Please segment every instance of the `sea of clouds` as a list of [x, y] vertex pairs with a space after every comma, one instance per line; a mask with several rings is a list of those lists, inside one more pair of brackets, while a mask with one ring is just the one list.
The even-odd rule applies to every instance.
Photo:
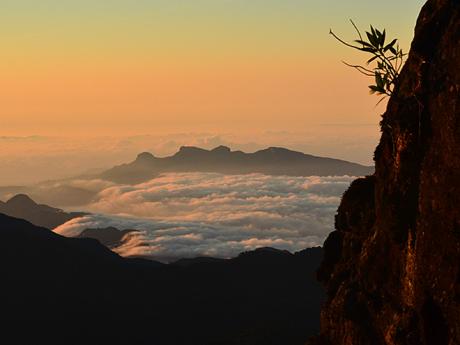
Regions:
[[226, 175], [211, 173], [172, 173], [163, 175], [148, 182], [132, 186], [105, 184], [87, 181], [101, 187], [99, 191], [85, 209], [94, 214], [72, 220], [57, 228], [55, 232], [68, 236], [75, 236], [85, 229], [113, 226], [119, 229], [138, 229], [139, 233], [130, 233], [122, 246], [115, 250], [123, 256], [148, 256], [165, 261], [181, 258], [201, 256], [232, 257], [244, 251], [266, 246], [295, 251], [310, 247], [322, 245], [329, 232], [333, 230], [334, 216], [342, 195], [354, 178], [349, 176], [335, 177], [303, 177], [269, 176], [260, 174], [240, 175]]

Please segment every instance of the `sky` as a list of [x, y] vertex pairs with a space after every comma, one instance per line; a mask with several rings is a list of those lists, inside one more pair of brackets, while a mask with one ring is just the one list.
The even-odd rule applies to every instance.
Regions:
[[[193, 140], [206, 132], [208, 137], [242, 135], [236, 146], [252, 142], [254, 147], [267, 143], [280, 145], [289, 140], [291, 133], [315, 133], [317, 137], [343, 137], [343, 142], [335, 140], [336, 148], [325, 149], [329, 142], [320, 140], [313, 154], [321, 153], [370, 164], [372, 151], [378, 137], [378, 123], [385, 104], [375, 107], [377, 99], [368, 95], [368, 79], [342, 65], [340, 61], [361, 62], [365, 59], [340, 45], [328, 35], [330, 27], [344, 38], [354, 39], [355, 35], [348, 19], [352, 18], [363, 29], [370, 24], [387, 30], [389, 36], [400, 38], [402, 47], [408, 50], [417, 16], [424, 0], [384, 1], [362, 0], [113, 0], [3, 0], [0, 15], [0, 42], [2, 49], [0, 60], [0, 157], [9, 162], [11, 174], [0, 176], [0, 184], [30, 180], [17, 175], [12, 167], [23, 168], [22, 163], [36, 143], [29, 138], [51, 138], [47, 145], [56, 153], [56, 137], [73, 138], [73, 148], [84, 146], [87, 137], [112, 138], [100, 146], [141, 135], [161, 136], [197, 133]], [[272, 142], [263, 136], [274, 131], [285, 134]], [[308, 149], [308, 145], [299, 141], [293, 148]], [[353, 145], [361, 153], [351, 153]], [[149, 145], [135, 149], [150, 149]], [[341, 148], [348, 142], [347, 150]]]

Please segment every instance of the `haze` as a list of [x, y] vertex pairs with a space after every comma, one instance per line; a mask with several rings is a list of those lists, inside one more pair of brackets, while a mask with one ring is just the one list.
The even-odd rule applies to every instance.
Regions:
[[355, 38], [347, 18], [353, 18], [364, 29], [370, 24], [387, 28], [389, 36], [400, 38], [403, 47], [408, 50], [416, 15], [422, 4], [421, 0], [387, 1], [383, 7], [376, 1], [242, 0], [148, 1], [100, 0], [60, 1], [15, 0], [2, 2], [0, 17], [0, 40], [3, 48], [0, 62], [0, 131], [1, 185], [27, 183], [43, 179], [67, 176], [125, 161], [141, 150], [151, 150], [160, 155], [173, 153], [180, 144], [194, 144], [211, 140], [233, 144], [232, 148], [254, 150], [269, 145], [285, 146], [314, 154], [325, 155], [370, 164], [378, 135], [379, 112], [383, 112], [385, 106], [375, 107], [376, 99], [367, 95], [368, 80], [343, 66], [339, 60], [362, 61], [362, 57], [337, 44], [328, 34], [330, 26], [346, 38]]

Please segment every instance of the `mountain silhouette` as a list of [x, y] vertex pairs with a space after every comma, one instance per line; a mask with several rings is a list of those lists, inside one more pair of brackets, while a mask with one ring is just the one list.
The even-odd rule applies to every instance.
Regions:
[[84, 230], [76, 237], [81, 238], [90, 238], [98, 240], [102, 244], [106, 246], [111, 249], [120, 246], [123, 242], [124, 237], [128, 234], [132, 232], [137, 232], [138, 230], [127, 229], [125, 230], [120, 230], [114, 227], [108, 227], [106, 228], [93, 228], [95, 229], [89, 228]]
[[6, 202], [0, 202], [0, 213], [19, 218], [24, 219], [36, 225], [51, 229], [63, 224], [71, 219], [83, 216], [86, 213], [77, 212], [67, 213], [60, 209], [51, 207], [46, 205], [37, 204], [28, 196], [24, 194], [18, 194], [10, 199]]
[[[135, 344], [183, 345], [239, 344], [248, 345], [303, 344], [307, 338], [318, 330], [320, 304], [323, 298], [322, 287], [315, 281], [314, 273], [322, 258], [322, 248], [312, 248], [295, 254], [268, 248], [245, 253], [233, 259], [223, 260], [190, 260], [186, 263], [168, 265], [147, 260], [122, 258], [93, 239], [66, 238], [23, 220], [0, 214], [0, 273], [2, 277], [0, 318], [4, 320], [45, 320], [59, 318], [65, 320], [83, 320], [86, 326], [106, 337], [101, 323], [131, 320], [148, 323], [148, 331], [136, 332], [116, 332], [118, 343]], [[105, 343], [93, 335], [86, 337], [84, 332], [77, 332], [73, 344], [99, 344]], [[52, 337], [54, 332], [47, 332], [47, 336]]]
[[144, 182], [149, 180], [161, 173], [170, 172], [209, 172], [227, 174], [237, 174], [260, 173], [271, 175], [306, 176], [336, 176], [341, 175], [363, 176], [373, 173], [374, 168], [336, 159], [314, 156], [278, 147], [272, 147], [252, 153], [245, 153], [241, 151], [232, 151], [229, 147], [221, 146], [209, 150], [183, 145], [177, 153], [172, 156], [161, 158], [156, 157], [150, 153], [146, 152], [139, 154], [134, 162], [117, 166], [102, 173], [100, 177], [114, 182], [131, 184]]

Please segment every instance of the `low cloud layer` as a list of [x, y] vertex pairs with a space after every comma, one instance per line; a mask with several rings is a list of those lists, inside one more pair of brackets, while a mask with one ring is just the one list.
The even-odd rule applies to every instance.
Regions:
[[342, 177], [302, 177], [268, 176], [259, 174], [243, 175], [226, 175], [206, 173], [187, 173], [183, 174], [166, 174], [149, 182], [133, 186], [112, 185], [100, 191], [86, 209], [96, 214], [71, 221], [54, 230], [68, 236], [74, 236], [86, 228], [114, 226], [120, 229], [139, 229], [141, 233], [131, 234], [123, 246], [116, 250], [123, 256], [146, 255], [163, 260], [201, 256], [232, 257], [243, 251], [263, 246], [269, 246], [293, 251], [322, 244], [326, 236], [333, 228], [334, 216], [342, 194], [354, 178], [346, 176]]

